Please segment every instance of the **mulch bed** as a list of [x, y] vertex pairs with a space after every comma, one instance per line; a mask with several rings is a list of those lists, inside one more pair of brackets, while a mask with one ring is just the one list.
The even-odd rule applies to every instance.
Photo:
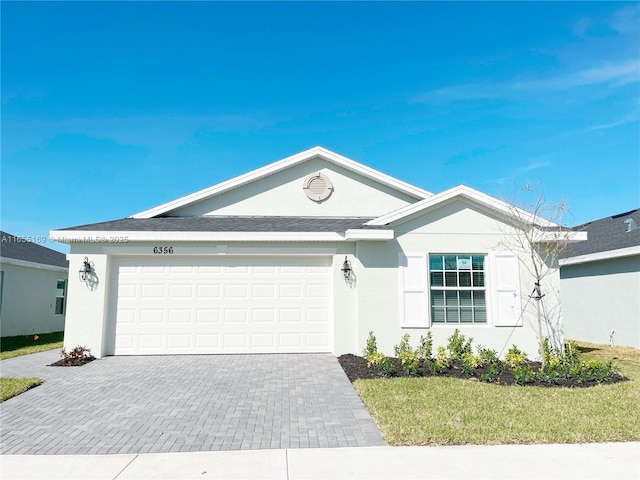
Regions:
[[[376, 367], [368, 367], [367, 362], [363, 357], [351, 354], [344, 354], [337, 358], [349, 380], [353, 382], [357, 379], [371, 379], [386, 378], [385, 374]], [[557, 378], [552, 384], [538, 379], [531, 383], [527, 383], [527, 386], [554, 387], [589, 387], [600, 384], [611, 384], [629, 380], [620, 374], [616, 374], [605, 382], [585, 381], [579, 384], [575, 379]], [[454, 364], [449, 368], [445, 369], [437, 376], [458, 378], [473, 381], [479, 381], [480, 377], [488, 371], [488, 366], [480, 367], [474, 370], [472, 376], [465, 374], [458, 364]], [[497, 383], [501, 385], [516, 385], [512, 372], [509, 367], [505, 367], [498, 377]], [[395, 358], [389, 358], [395, 368], [394, 377], [411, 377], [404, 369], [399, 359]], [[418, 376], [424, 377], [435, 376], [429, 368], [421, 362]], [[528, 363], [535, 370], [539, 369], [541, 365], [538, 361]]]
[[48, 366], [70, 367], [77, 366], [81, 366], [86, 364], [96, 359], [91, 355], [90, 357], [86, 357], [82, 360], [76, 359], [69, 361], [62, 359], [55, 362]]

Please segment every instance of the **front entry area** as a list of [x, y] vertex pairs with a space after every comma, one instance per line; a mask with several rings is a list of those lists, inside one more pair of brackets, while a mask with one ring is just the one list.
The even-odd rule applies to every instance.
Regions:
[[107, 353], [118, 355], [245, 353], [315, 353], [332, 351], [331, 257], [277, 256], [139, 256], [115, 257], [113, 263]]

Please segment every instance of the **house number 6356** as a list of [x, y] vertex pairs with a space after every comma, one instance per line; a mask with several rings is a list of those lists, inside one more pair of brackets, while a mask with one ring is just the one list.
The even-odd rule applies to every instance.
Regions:
[[153, 249], [153, 253], [156, 254], [174, 254], [173, 247], [169, 246], [170, 247], [164, 246], [166, 247], [154, 247]]

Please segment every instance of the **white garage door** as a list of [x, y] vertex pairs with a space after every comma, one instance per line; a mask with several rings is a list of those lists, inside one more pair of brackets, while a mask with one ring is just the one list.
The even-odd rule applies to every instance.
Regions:
[[117, 260], [114, 269], [117, 277], [112, 319], [115, 323], [113, 354], [118, 355], [212, 353], [331, 352], [330, 338], [331, 320], [330, 271], [331, 258], [327, 257], [166, 257], [123, 257]]

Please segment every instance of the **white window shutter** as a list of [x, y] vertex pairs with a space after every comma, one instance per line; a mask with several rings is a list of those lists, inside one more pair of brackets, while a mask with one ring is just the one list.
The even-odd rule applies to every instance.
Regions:
[[493, 262], [494, 272], [494, 294], [495, 304], [493, 326], [522, 326], [522, 308], [520, 292], [519, 261], [517, 256], [511, 252], [500, 252], [494, 254]]
[[429, 326], [428, 311], [427, 269], [426, 258], [426, 254], [407, 254], [399, 253], [399, 260], [400, 292], [400, 322], [402, 327], [418, 327], [425, 328]]

